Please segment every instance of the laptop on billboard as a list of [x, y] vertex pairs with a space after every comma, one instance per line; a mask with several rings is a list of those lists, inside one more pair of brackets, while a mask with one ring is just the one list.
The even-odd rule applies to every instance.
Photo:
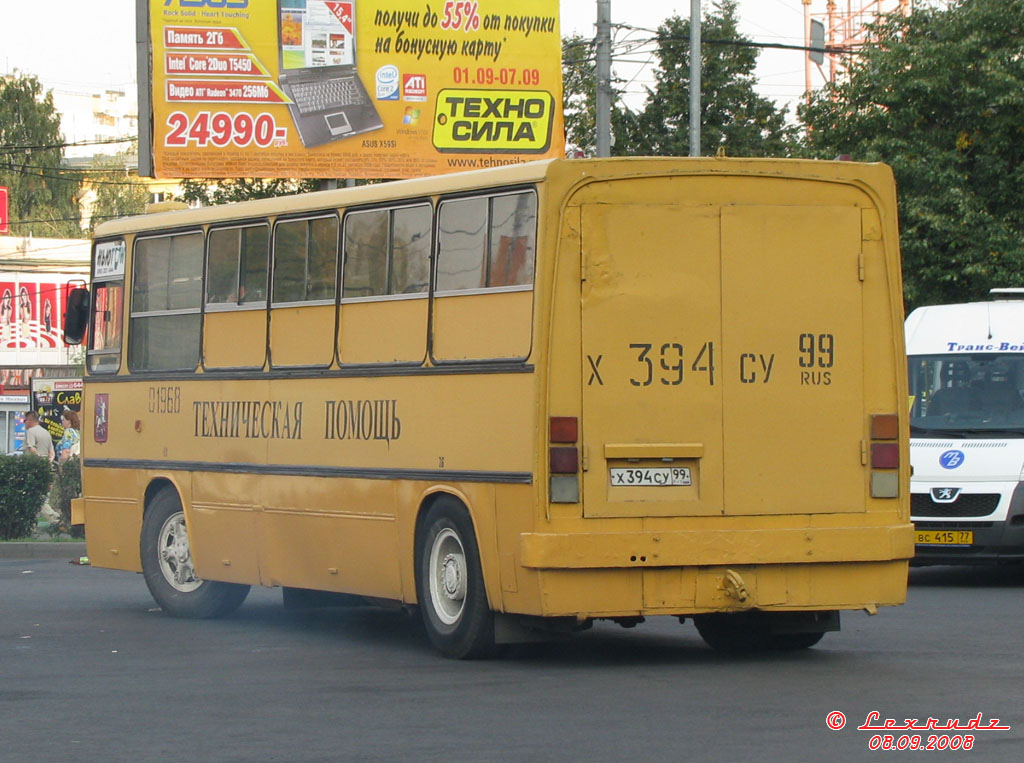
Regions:
[[383, 123], [357, 73], [356, 56], [355, 0], [278, 0], [280, 85], [292, 102], [288, 106], [303, 145], [307, 148], [383, 127]]

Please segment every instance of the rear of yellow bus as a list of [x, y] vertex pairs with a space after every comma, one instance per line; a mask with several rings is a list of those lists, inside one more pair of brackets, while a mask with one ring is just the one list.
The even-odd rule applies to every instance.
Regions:
[[913, 543], [908, 500], [909, 472], [901, 290], [894, 184], [888, 167], [840, 162], [716, 159], [556, 164], [549, 175], [547, 194], [563, 193], [555, 263], [538, 280], [538, 305], [551, 300], [550, 316], [542, 316], [549, 342], [544, 370], [548, 412], [539, 466], [547, 496], [532, 532], [520, 533], [514, 544], [519, 563], [516, 591], [503, 591], [505, 611], [535, 611], [549, 617], [609, 618], [629, 626], [652, 614], [691, 618], [708, 644], [723, 650], [808, 647], [839, 626], [839, 612], [903, 604]]

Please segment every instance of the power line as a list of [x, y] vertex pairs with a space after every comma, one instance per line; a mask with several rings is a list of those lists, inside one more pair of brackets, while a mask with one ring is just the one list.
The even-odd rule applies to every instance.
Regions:
[[[775, 49], [807, 52], [822, 51], [829, 54], [840, 54], [859, 55], [862, 51], [838, 47], [831, 47], [817, 48], [808, 46], [768, 42], [759, 42], [743, 39], [726, 39], [702, 38], [702, 43], [727, 46], [748, 47], [763, 49]], [[656, 35], [651, 41], [658, 42], [666, 40], [689, 42], [688, 36], [677, 35], [673, 34], [662, 35], [656, 30], [640, 27], [628, 27]]]
[[[20, 164], [20, 169], [54, 170], [62, 173], [87, 175], [90, 174], [124, 174], [127, 169], [122, 165], [112, 165], [104, 167], [89, 167], [85, 168], [71, 167], [50, 167], [38, 165]], [[0, 163], [0, 172], [3, 172], [3, 165]]]
[[[76, 217], [66, 217], [62, 218], [47, 218], [31, 220], [9, 220], [9, 225], [25, 225], [51, 223], [64, 222], [73, 222], [80, 223], [82, 218]], [[116, 214], [114, 215], [90, 215], [90, 220], [111, 219], [116, 219], [127, 215], [121, 214]]]
[[16, 144], [0, 145], [0, 152], [7, 153], [13, 153], [22, 151], [41, 150], [52, 150], [63, 148], [97, 145], [103, 145], [130, 142], [137, 142], [137, 136], [124, 137], [126, 138], [91, 141], [68, 142], [53, 144], [29, 145], [20, 145]]
[[[30, 172], [23, 169], [9, 167], [4, 169], [0, 170], [0, 174], [7, 173], [13, 173], [23, 175], [28, 177], [49, 179], [81, 184], [87, 179], [80, 176], [66, 177], [56, 174], [51, 174], [43, 172]], [[134, 182], [130, 181], [108, 181], [88, 178], [88, 182], [92, 185], [109, 185], [125, 187], [145, 186], [146, 184], [139, 181]]]
[[51, 246], [40, 248], [33, 248], [30, 253], [32, 254], [57, 252], [66, 249], [77, 248], [81, 246], [80, 240], [73, 243], [66, 244], [55, 246]]

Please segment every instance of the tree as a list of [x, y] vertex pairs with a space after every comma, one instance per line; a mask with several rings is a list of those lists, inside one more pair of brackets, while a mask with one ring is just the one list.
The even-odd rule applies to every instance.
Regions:
[[[701, 74], [701, 155], [714, 155], [721, 146], [732, 156], [787, 156], [796, 149], [796, 126], [787, 125], [784, 112], [754, 91], [757, 50], [739, 33], [736, 0], [722, 0], [702, 19]], [[659, 27], [656, 37], [658, 64], [655, 70], [655, 87], [648, 90], [648, 99], [643, 109], [626, 129], [628, 146], [618, 146], [622, 154], [684, 156], [689, 154], [690, 79], [689, 75], [690, 21], [673, 15]]]
[[322, 186], [322, 181], [314, 179], [303, 180], [248, 178], [211, 180], [189, 179], [182, 181], [182, 200], [190, 204], [199, 204], [205, 206], [304, 193], [320, 190]]
[[[565, 120], [567, 155], [574, 156], [579, 152], [586, 156], [596, 156], [596, 65], [594, 41], [575, 35], [564, 39], [562, 44], [563, 94], [563, 109]], [[629, 118], [628, 110], [620, 101], [621, 91], [617, 90], [612, 80], [611, 104], [612, 155], [624, 153], [618, 147], [622, 145], [628, 146], [624, 139]]]
[[9, 188], [11, 231], [14, 235], [29, 235], [73, 238], [80, 237], [79, 212], [76, 198], [80, 190], [80, 178], [61, 175], [64, 141], [60, 129], [60, 118], [54, 107], [51, 91], [44, 92], [36, 76], [16, 73], [0, 80], [0, 184]]
[[94, 189], [95, 197], [89, 222], [88, 229], [90, 236], [97, 225], [107, 219], [144, 213], [150, 197], [146, 184], [129, 175], [128, 170], [136, 161], [134, 155], [123, 153], [115, 156], [105, 157], [96, 157], [97, 171], [90, 173], [85, 182]]
[[572, 155], [578, 150], [586, 155], [594, 155], [596, 151], [596, 76], [594, 58], [594, 42], [575, 34], [562, 40], [563, 108], [565, 124], [567, 154]]
[[961, 0], [942, 8], [918, 7], [907, 17], [892, 17], [875, 26], [875, 40], [854, 60], [847, 79], [819, 93], [799, 113], [809, 130], [809, 146], [816, 156], [830, 158], [843, 152], [858, 160], [887, 162], [892, 166], [898, 185], [906, 304], [909, 309], [919, 305], [982, 299], [991, 286], [1024, 286], [1024, 90], [1024, 65], [1020, 41], [1024, 35], [1024, 0]]

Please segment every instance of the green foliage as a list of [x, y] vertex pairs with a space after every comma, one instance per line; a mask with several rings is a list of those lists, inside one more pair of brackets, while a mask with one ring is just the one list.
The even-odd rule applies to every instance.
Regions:
[[71, 500], [81, 496], [81, 462], [79, 456], [72, 456], [68, 460], [58, 464], [50, 492], [50, 506], [60, 514], [60, 523], [55, 528], [56, 532], [69, 532], [75, 537], [81, 536], [81, 528], [71, 526]]
[[143, 214], [150, 197], [147, 186], [136, 177], [129, 177], [128, 168], [134, 165], [135, 158], [126, 153], [118, 155], [107, 157], [96, 157], [97, 171], [89, 174], [87, 182], [92, 184], [96, 194], [89, 226], [89, 235], [93, 233], [95, 226], [111, 218]]
[[50, 465], [46, 459], [31, 455], [0, 456], [0, 540], [10, 540], [29, 536], [36, 525], [38, 514], [48, 494], [52, 475]]
[[829, 158], [844, 152], [861, 161], [884, 161], [892, 166], [898, 183], [906, 303], [909, 309], [924, 304], [967, 301], [982, 298], [992, 286], [1024, 286], [1024, 58], [1020, 42], [1024, 35], [1024, 0], [963, 0], [939, 7], [918, 6], [908, 18], [893, 17], [876, 26], [876, 42], [865, 47], [854, 63], [848, 79], [818, 94], [799, 113], [809, 130], [809, 145], [815, 156]]
[[563, 107], [565, 123], [567, 153], [571, 156], [576, 149], [589, 156], [596, 154], [596, 79], [593, 42], [576, 35], [562, 39]]
[[269, 198], [312, 192], [322, 189], [322, 181], [316, 179], [296, 180], [289, 179], [233, 178], [215, 180], [189, 179], [182, 181], [182, 195], [181, 200], [191, 205], [209, 206], [256, 199]]
[[[789, 156], [797, 149], [797, 128], [786, 124], [785, 114], [769, 100], [758, 95], [754, 89], [757, 48], [733, 44], [715, 44], [710, 41], [749, 42], [739, 33], [736, 0], [722, 0], [702, 20], [702, 39], [709, 41], [701, 45], [701, 155], [713, 155], [723, 146], [730, 156]], [[659, 27], [657, 34], [658, 59], [654, 90], [648, 89], [648, 99], [643, 111], [624, 127], [625, 139], [616, 139], [616, 153], [638, 155], [685, 156], [689, 154], [690, 81], [689, 77], [690, 21], [673, 15]]]
[[10, 232], [14, 235], [77, 238], [81, 236], [76, 198], [80, 190], [80, 179], [61, 174], [64, 139], [60, 131], [60, 118], [54, 107], [51, 92], [44, 92], [36, 76], [16, 74], [0, 80], [0, 186], [9, 187]]

